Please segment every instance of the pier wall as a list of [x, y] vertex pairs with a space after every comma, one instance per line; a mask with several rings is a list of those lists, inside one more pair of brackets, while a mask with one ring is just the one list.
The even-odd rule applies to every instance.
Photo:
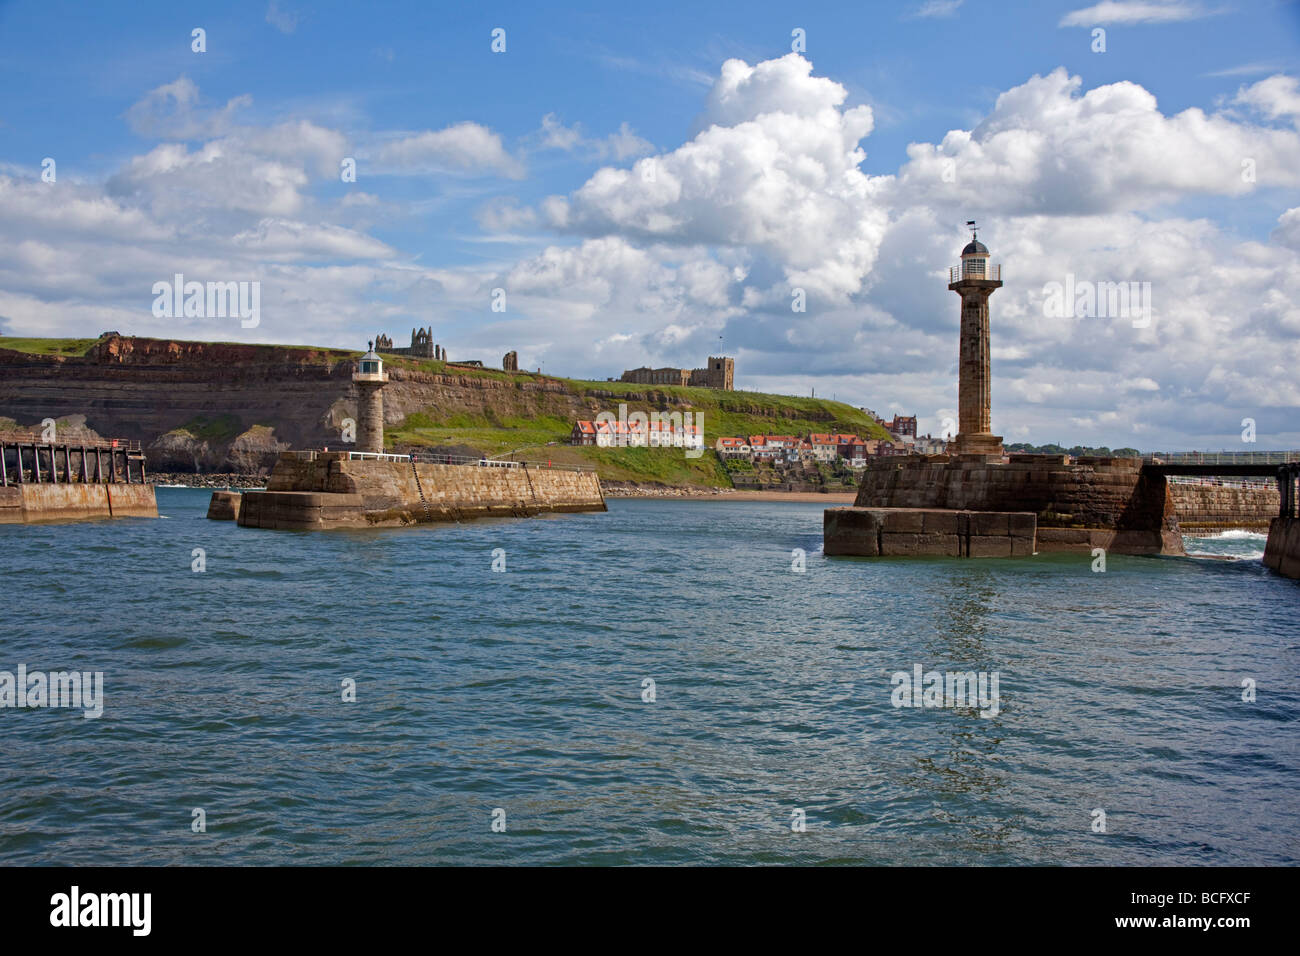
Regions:
[[82, 520], [95, 518], [158, 517], [154, 488], [150, 485], [117, 483], [56, 485], [51, 483], [29, 484], [0, 487], [0, 523], [28, 523], [46, 521]]
[[1205, 485], [1170, 482], [1167, 487], [1183, 534], [1210, 533], [1231, 529], [1255, 529], [1265, 532], [1280, 509], [1280, 496], [1276, 487], [1254, 487]]
[[1273, 570], [1289, 578], [1300, 579], [1300, 518], [1290, 517], [1274, 517], [1271, 523], [1263, 563]]
[[416, 464], [414, 472], [409, 462], [352, 460], [326, 452], [310, 459], [288, 453], [277, 462], [264, 492], [244, 492], [239, 509], [238, 524], [252, 527], [302, 529], [396, 525], [486, 517], [522, 516], [550, 512], [605, 511], [605, 504], [596, 473], [536, 467], [502, 468], [471, 465]]
[[1124, 553], [1149, 554], [1184, 554], [1173, 498], [1168, 495], [1164, 476], [1143, 474], [1141, 459], [1085, 457], [1068, 462], [1064, 455], [1011, 455], [1009, 462], [992, 462], [979, 456], [911, 456], [874, 462], [861, 477], [855, 507], [961, 510], [984, 512], [1032, 512], [1037, 520], [1037, 550], [1086, 551], [1098, 546]]
[[824, 547], [826, 555], [881, 556], [914, 556], [925, 555], [966, 558], [1028, 556], [1035, 552], [1035, 516], [1031, 513], [1007, 513], [843, 507], [824, 511]]
[[240, 512], [242, 495], [238, 492], [230, 491], [215, 491], [210, 499], [207, 517], [213, 520], [237, 520]]

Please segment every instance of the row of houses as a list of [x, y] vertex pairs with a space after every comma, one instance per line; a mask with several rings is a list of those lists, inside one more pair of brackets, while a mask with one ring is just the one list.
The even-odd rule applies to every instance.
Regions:
[[869, 459], [899, 455], [940, 453], [946, 444], [928, 437], [896, 436], [891, 440], [861, 438], [855, 434], [833, 433], [813, 433], [804, 438], [787, 435], [753, 435], [745, 437], [720, 437], [715, 444], [716, 452], [724, 459], [744, 459], [752, 461], [793, 464], [802, 461], [825, 463], [841, 461], [853, 468], [865, 467]]
[[[886, 439], [865, 439], [853, 433], [812, 433], [805, 437], [790, 435], [757, 435], [718, 438], [714, 447], [721, 458], [789, 464], [804, 462], [830, 463], [840, 461], [854, 468], [865, 467], [869, 459], [888, 456], [916, 454], [940, 454], [946, 449], [946, 442], [926, 436], [917, 436], [905, 432]], [[705, 446], [702, 427], [669, 420], [597, 420], [575, 421], [570, 438], [570, 444], [603, 447], [633, 447], [701, 449]], [[915, 430], [915, 418], [903, 420]]]
[[791, 435], [753, 435], [745, 437], [720, 437], [714, 445], [721, 458], [746, 459], [753, 462], [792, 463], [807, 461], [826, 463], [842, 460], [851, 467], [864, 467], [868, 457], [886, 452], [893, 453], [894, 443], [863, 439], [855, 434], [831, 433], [812, 433], [805, 438]]
[[629, 421], [580, 420], [574, 423], [570, 439], [570, 444], [603, 447], [636, 447], [702, 449], [704, 445], [702, 428], [698, 425], [684, 425], [660, 420], [646, 421], [636, 419]]

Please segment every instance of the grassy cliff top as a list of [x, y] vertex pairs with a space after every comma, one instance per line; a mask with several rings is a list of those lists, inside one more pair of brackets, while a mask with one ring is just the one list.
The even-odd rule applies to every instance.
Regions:
[[97, 339], [67, 338], [32, 338], [0, 336], [0, 348], [37, 355], [73, 356], [78, 357], [82, 356], [96, 343]]
[[[496, 387], [475, 391], [457, 408], [428, 406], [385, 428], [387, 446], [468, 446], [488, 455], [500, 455], [519, 449], [519, 457], [593, 466], [607, 479], [651, 481], [673, 484], [727, 485], [731, 483], [712, 449], [717, 437], [762, 434], [806, 435], [812, 432], [853, 432], [864, 438], [889, 439], [884, 429], [862, 409], [828, 399], [745, 391], [573, 379], [524, 371], [512, 372], [385, 354], [388, 369], [454, 376], [466, 381], [491, 380]], [[707, 450], [700, 459], [685, 459], [682, 450], [576, 447], [567, 445], [575, 419], [593, 419], [602, 410], [616, 415], [623, 402], [630, 412], [689, 412], [701, 417]], [[0, 348], [65, 359], [82, 356], [96, 343], [96, 339], [49, 339], [0, 336]], [[231, 412], [217, 401], [177, 430], [197, 439], [226, 440], [234, 433]], [[313, 362], [330, 363], [361, 355], [361, 351], [258, 344], [259, 349], [314, 350]]]

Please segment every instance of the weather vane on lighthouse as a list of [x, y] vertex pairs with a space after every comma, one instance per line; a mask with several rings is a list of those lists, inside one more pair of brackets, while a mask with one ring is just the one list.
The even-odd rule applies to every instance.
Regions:
[[971, 229], [972, 235], [972, 241], [978, 240], [976, 221], [972, 220], [966, 221], [966, 226]]

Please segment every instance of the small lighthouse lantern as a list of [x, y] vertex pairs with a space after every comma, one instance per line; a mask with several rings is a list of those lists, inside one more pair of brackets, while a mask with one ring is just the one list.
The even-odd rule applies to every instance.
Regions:
[[373, 342], [368, 342], [368, 351], [360, 358], [357, 371], [354, 375], [354, 381], [361, 382], [383, 382], [387, 380], [383, 370], [383, 363], [381, 358], [373, 349]]
[[961, 278], [966, 279], [984, 279], [988, 277], [988, 264], [989, 250], [978, 239], [976, 221], [967, 221], [966, 225], [972, 230], [972, 240], [963, 250], [961, 257]]

